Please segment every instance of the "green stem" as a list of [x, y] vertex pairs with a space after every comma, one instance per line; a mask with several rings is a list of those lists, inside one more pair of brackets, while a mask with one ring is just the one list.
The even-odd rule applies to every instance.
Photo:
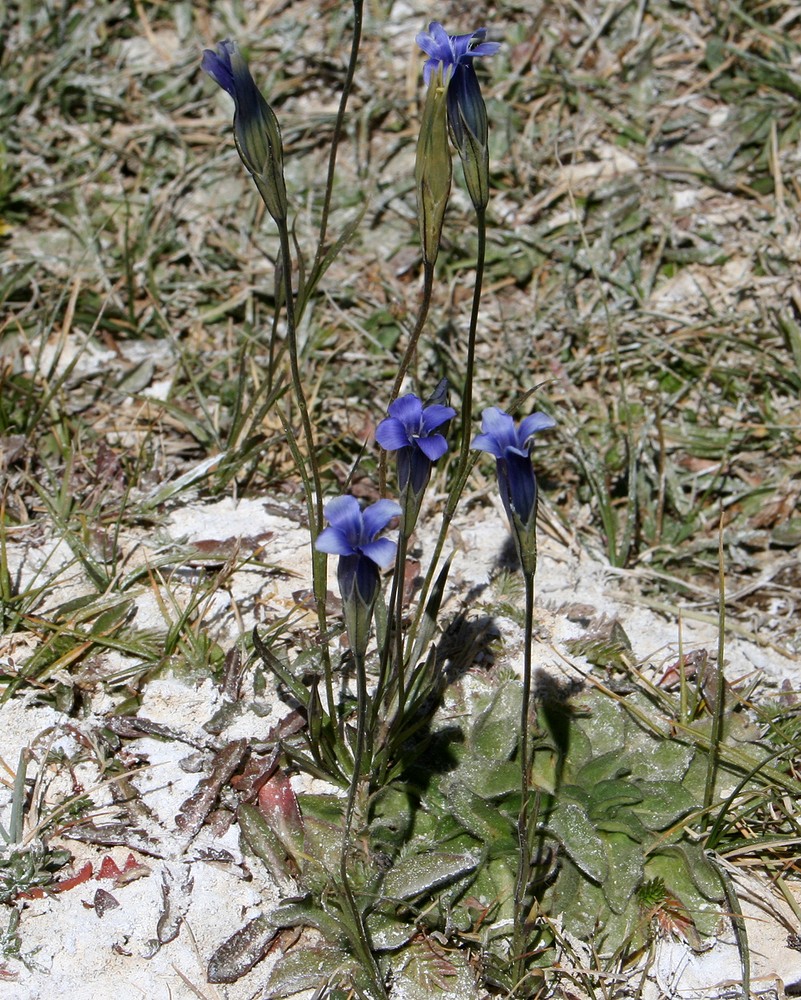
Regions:
[[397, 686], [397, 720], [402, 720], [405, 707], [405, 681], [403, 635], [403, 617], [404, 575], [408, 544], [408, 537], [401, 531], [398, 542], [398, 556], [395, 577], [396, 585], [393, 591], [396, 601], [393, 611], [394, 615], [395, 629], [393, 638], [395, 643], [395, 678]]
[[366, 670], [363, 651], [354, 649], [353, 654], [357, 683], [357, 729], [352, 774], [345, 811], [341, 848], [340, 877], [343, 889], [344, 902], [352, 922], [354, 932], [353, 945], [363, 966], [372, 976], [380, 998], [385, 998], [386, 994], [378, 967], [369, 941], [369, 937], [360, 911], [356, 904], [350, 884], [350, 877], [347, 864], [351, 849], [353, 817], [364, 765], [368, 701]]
[[345, 114], [354, 79], [362, 32], [363, 18], [363, 0], [353, 0], [354, 21], [350, 55], [335, 123], [333, 137], [329, 157], [325, 190], [322, 208], [318, 244], [311, 275], [315, 275], [325, 254], [325, 243], [331, 204], [338, 149], [342, 133]]
[[408, 540], [399, 531], [399, 543], [396, 549], [395, 564], [389, 598], [386, 632], [380, 649], [378, 679], [372, 704], [368, 732], [372, 740], [379, 723], [379, 714], [383, 705], [388, 719], [391, 710], [392, 694], [392, 685], [390, 677], [390, 664], [392, 660], [393, 645], [398, 641], [394, 631], [398, 625], [396, 610], [399, 589], [402, 603], [402, 585]]
[[482, 208], [477, 210], [477, 246], [476, 267], [467, 350], [465, 379], [462, 398], [462, 436], [457, 477], [461, 476], [468, 464], [470, 443], [472, 431], [472, 397], [477, 327], [485, 266], [486, 250], [486, 210]]
[[[398, 398], [402, 384], [415, 353], [417, 344], [429, 312], [433, 288], [433, 281], [434, 273], [433, 264], [426, 261], [424, 265], [424, 276], [422, 296], [417, 318], [392, 388], [389, 404]], [[379, 491], [381, 496], [386, 496], [387, 453], [382, 450], [379, 465]]]
[[514, 901], [513, 930], [513, 954], [516, 965], [515, 981], [521, 981], [525, 976], [526, 957], [525, 910], [526, 896], [531, 879], [531, 840], [529, 834], [530, 774], [531, 768], [529, 740], [529, 718], [532, 671], [533, 618], [534, 606], [534, 572], [528, 572], [524, 574], [525, 584], [525, 640], [523, 690], [521, 709], [520, 755], [521, 773], [521, 803], [517, 826], [519, 851], [517, 876]]
[[725, 692], [725, 677], [723, 667], [724, 663], [726, 614], [725, 569], [723, 539], [723, 511], [721, 507], [719, 522], [718, 557], [718, 591], [719, 609], [718, 632], [718, 654], [715, 672], [715, 689], [714, 702], [709, 707], [712, 714], [712, 728], [710, 736], [710, 745], [704, 794], [704, 813], [702, 821], [704, 829], [709, 825], [711, 807], [714, 796], [715, 785], [720, 761], [720, 746], [724, 720]]
[[[477, 241], [476, 270], [468, 335], [465, 378], [462, 396], [462, 435], [459, 457], [453, 485], [447, 499], [441, 527], [417, 603], [417, 609], [410, 634], [415, 634], [424, 609], [429, 590], [432, 583], [450, 525], [475, 460], [470, 458], [470, 444], [472, 433], [472, 410], [476, 336], [486, 257], [486, 213], [484, 209], [477, 209]], [[429, 287], [426, 311], [430, 302], [431, 289]]]
[[319, 646], [323, 660], [329, 716], [335, 718], [335, 706], [331, 665], [327, 641], [326, 599], [327, 591], [327, 560], [325, 554], [316, 550], [315, 543], [323, 524], [323, 498], [318, 459], [315, 448], [314, 435], [300, 371], [295, 312], [292, 285], [289, 231], [286, 219], [277, 220], [281, 250], [287, 324], [287, 342], [292, 382], [295, 398], [300, 411], [309, 467], [311, 471], [312, 491], [307, 490], [305, 498], [309, 523], [313, 585], [321, 641]]

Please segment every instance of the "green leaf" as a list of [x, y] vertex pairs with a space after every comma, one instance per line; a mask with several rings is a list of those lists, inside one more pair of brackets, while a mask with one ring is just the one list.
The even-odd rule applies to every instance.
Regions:
[[261, 658], [265, 666], [269, 668], [278, 679], [300, 703], [305, 709], [308, 705], [310, 696], [308, 688], [298, 679], [292, 673], [271, 650], [269, 641], [262, 640], [258, 631], [258, 627], [254, 627], [252, 634], [252, 639], [255, 650]]
[[693, 882], [705, 898], [711, 901], [720, 902], [723, 898], [723, 891], [721, 883], [716, 867], [708, 858], [701, 844], [685, 843], [681, 845], [675, 845], [662, 849], [665, 854], [680, 854], [685, 858], [688, 871]]
[[625, 768], [621, 766], [621, 756], [619, 750], [614, 750], [591, 759], [579, 769], [575, 776], [575, 783], [585, 788], [591, 788], [598, 782], [613, 778], [620, 778], [628, 773]]
[[469, 832], [489, 847], [497, 841], [506, 839], [513, 833], [514, 827], [499, 809], [467, 788], [457, 776], [446, 785], [448, 802], [453, 813]]
[[519, 735], [518, 730], [522, 699], [522, 690], [518, 682], [509, 681], [503, 684], [496, 692], [489, 705], [477, 718], [470, 732], [469, 743], [473, 755], [491, 767], [509, 759], [517, 746]]
[[[587, 704], [591, 712], [589, 717], [580, 719], [577, 724], [591, 742], [593, 758], [618, 750], [625, 744], [627, 713], [617, 702], [600, 692], [589, 692], [587, 699]], [[573, 750], [571, 745], [569, 757], [573, 757]]]
[[272, 970], [266, 986], [266, 995], [272, 998], [288, 997], [305, 990], [317, 989], [326, 984], [334, 985], [347, 977], [349, 969], [353, 967], [354, 961], [350, 955], [342, 949], [329, 947], [309, 947], [305, 945], [301, 948], [295, 947], [285, 954]]
[[631, 733], [626, 740], [626, 749], [621, 756], [621, 763], [639, 778], [656, 782], [668, 780], [680, 782], [689, 767], [694, 752], [691, 747], [677, 740], [657, 739], [639, 729]]
[[479, 862], [479, 857], [474, 853], [429, 852], [404, 858], [387, 873], [382, 889], [385, 896], [394, 899], [410, 899], [469, 874], [474, 871]]
[[631, 782], [618, 779], [609, 779], [597, 783], [591, 790], [589, 816], [595, 820], [608, 815], [614, 816], [621, 807], [629, 806], [640, 802], [643, 796], [635, 785]]
[[603, 842], [597, 833], [585, 810], [576, 803], [567, 802], [559, 804], [549, 823], [551, 830], [564, 846], [566, 852], [580, 870], [595, 882], [603, 882], [608, 874], [608, 863]]
[[242, 837], [250, 851], [261, 860], [270, 873], [281, 883], [285, 883], [290, 877], [287, 861], [286, 851], [280, 841], [258, 809], [249, 804], [241, 804], [238, 810], [237, 815]]
[[[721, 914], [718, 904], [723, 895], [719, 879], [714, 890], [711, 881], [705, 888], [705, 892], [701, 892], [696, 882], [689, 858], [683, 847], [670, 846], [649, 857], [646, 864], [646, 878], [662, 877], [668, 892], [683, 905], [692, 919], [700, 935], [707, 937], [714, 935], [721, 920]], [[713, 869], [702, 855], [703, 878], [710, 874], [717, 879]], [[697, 854], [693, 859], [693, 865], [698, 859]]]
[[311, 896], [301, 900], [287, 900], [278, 905], [269, 915], [270, 924], [274, 927], [279, 928], [302, 926], [312, 927], [320, 931], [329, 943], [342, 946], [347, 940], [347, 935], [344, 928], [338, 919], [318, 906]]
[[693, 797], [679, 782], [670, 781], [656, 782], [645, 781], [637, 783], [643, 794], [642, 801], [634, 806], [633, 810], [647, 828], [656, 831], [662, 830], [674, 823], [682, 816], [693, 810], [696, 802]]
[[565, 858], [557, 881], [552, 890], [550, 910], [555, 914], [563, 914], [565, 930], [584, 940], [594, 938], [600, 914], [609, 913], [609, 908], [600, 886], [594, 884], [582, 876], [580, 871]]
[[464, 762], [458, 771], [459, 777], [477, 794], [487, 800], [497, 800], [505, 797], [513, 793], [517, 793], [519, 799], [520, 779], [520, 768], [518, 763], [510, 761], [498, 764], [491, 761], [479, 761], [470, 759]]
[[248, 972], [262, 958], [277, 932], [275, 927], [263, 915], [253, 919], [237, 931], [217, 949], [209, 961], [207, 971], [207, 979], [209, 983], [234, 983]]
[[438, 629], [438, 614], [444, 594], [452, 558], [452, 556], [447, 559], [438, 575], [430, 596], [426, 604], [424, 613], [417, 627], [414, 644], [410, 655], [407, 660], [407, 664], [415, 664], [421, 659]]
[[382, 911], [375, 911], [366, 918], [366, 925], [369, 932], [371, 945], [375, 951], [394, 951], [406, 944], [419, 932], [415, 924], [397, 918], [393, 913]]
[[602, 886], [603, 892], [611, 910], [616, 913], [621, 914], [642, 882], [644, 870], [644, 860], [642, 846], [622, 833], [605, 836], [609, 866], [609, 874]]

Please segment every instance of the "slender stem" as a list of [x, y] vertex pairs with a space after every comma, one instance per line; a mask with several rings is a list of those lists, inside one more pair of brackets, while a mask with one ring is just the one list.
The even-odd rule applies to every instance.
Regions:
[[[430, 307], [433, 287], [434, 268], [432, 263], [425, 261], [424, 266], [424, 276], [422, 296], [415, 324], [393, 385], [389, 402], [390, 404], [398, 397], [404, 379], [415, 353], [418, 341], [426, 321]], [[379, 491], [381, 496], [386, 496], [387, 453], [382, 450], [379, 465]]]
[[387, 997], [371, 946], [361, 913], [356, 904], [351, 888], [347, 861], [350, 855], [352, 828], [356, 800], [363, 776], [367, 722], [368, 697], [365, 660], [363, 651], [354, 649], [353, 656], [356, 670], [357, 688], [357, 724], [356, 743], [353, 760], [353, 769], [345, 811], [342, 837], [340, 867], [340, 878], [344, 892], [344, 900], [357, 935], [353, 943], [364, 966], [372, 975], [380, 997]]
[[525, 975], [526, 938], [524, 925], [526, 896], [531, 877], [531, 842], [529, 834], [530, 775], [531, 765], [529, 743], [529, 718], [532, 671], [533, 616], [534, 608], [534, 572], [525, 572], [524, 576], [525, 582], [525, 642], [523, 688], [520, 727], [521, 802], [517, 825], [519, 853], [514, 902], [513, 931], [513, 954], [516, 965], [515, 980], [520, 981]]
[[292, 285], [292, 271], [288, 225], [286, 219], [277, 222], [280, 240], [287, 323], [287, 342], [292, 382], [295, 398], [300, 412], [313, 490], [313, 496], [306, 490], [306, 502], [309, 524], [314, 595], [321, 639], [320, 648], [323, 661], [329, 714], [335, 718], [335, 706], [332, 673], [328, 646], [325, 640], [327, 633], [326, 606], [327, 584], [327, 557], [315, 549], [315, 542], [322, 529], [323, 519], [323, 495], [313, 430], [300, 372], [295, 313]]
[[415, 353], [418, 341], [426, 320], [430, 306], [433, 287], [433, 280], [434, 272], [433, 263], [424, 262], [424, 277], [422, 297], [415, 326], [411, 334], [409, 342], [393, 385], [390, 402], [394, 401], [398, 396], [404, 379]]
[[389, 666], [391, 661], [393, 642], [393, 632], [396, 622], [393, 611], [396, 606], [398, 589], [402, 584], [404, 570], [406, 547], [399, 544], [396, 550], [395, 564], [389, 598], [386, 633], [380, 650], [379, 661], [378, 677], [371, 709], [368, 733], [370, 740], [376, 732], [379, 714], [383, 703], [386, 698], [386, 707], [388, 716], [391, 702], [391, 688], [389, 678]]
[[718, 655], [715, 670], [714, 697], [709, 707], [712, 718], [712, 728], [710, 736], [710, 747], [704, 793], [704, 811], [702, 822], [704, 830], [708, 827], [711, 816], [711, 808], [720, 761], [720, 743], [723, 730], [725, 699], [725, 677], [723, 668], [725, 648], [726, 602], [724, 549], [723, 542], [724, 534], [723, 509], [721, 504], [719, 518], [718, 563]]
[[398, 542], [398, 557], [396, 573], [397, 585], [394, 590], [396, 601], [395, 607], [390, 614], [394, 613], [395, 628], [393, 637], [395, 642], [395, 678], [397, 686], [397, 719], [401, 721], [405, 707], [405, 681], [403, 635], [403, 618], [404, 574], [408, 545], [408, 537], [401, 531]]
[[318, 244], [312, 271], [312, 275], [317, 272], [325, 252], [325, 243], [329, 218], [338, 149], [342, 133], [345, 114], [355, 74], [362, 33], [363, 15], [363, 0], [353, 0], [354, 21], [350, 55], [334, 128], [334, 132], [329, 157], [325, 190], [322, 208]]
[[452, 519], [473, 464], [470, 458], [470, 444], [472, 433], [472, 396], [477, 328], [485, 265], [486, 249], [486, 209], [477, 210], [477, 245], [476, 268], [468, 340], [465, 376], [462, 398], [462, 435], [459, 457], [453, 485], [447, 499], [441, 528], [419, 597], [417, 610], [410, 634], [415, 634], [436, 569]]
[[478, 318], [482, 291], [486, 252], [486, 209], [477, 209], [477, 245], [476, 268], [468, 340], [465, 377], [462, 400], [462, 439], [460, 451], [458, 471], [459, 476], [466, 469], [469, 457], [469, 450], [472, 431], [472, 395], [475, 359], [475, 349]]

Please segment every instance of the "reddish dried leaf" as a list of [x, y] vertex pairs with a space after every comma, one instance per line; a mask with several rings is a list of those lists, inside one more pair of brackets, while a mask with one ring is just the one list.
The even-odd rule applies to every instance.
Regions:
[[86, 862], [79, 872], [75, 875], [59, 881], [52, 887], [52, 891], [59, 892], [66, 891], [89, 880], [92, 876], [93, 872], [93, 868], [91, 862]]
[[98, 880], [102, 879], [117, 880], [122, 873], [119, 867], [109, 854], [103, 858], [97, 877]]
[[286, 773], [279, 769], [261, 787], [258, 794], [258, 804], [261, 812], [274, 832], [288, 849], [302, 850], [304, 837], [303, 824], [296, 796]]

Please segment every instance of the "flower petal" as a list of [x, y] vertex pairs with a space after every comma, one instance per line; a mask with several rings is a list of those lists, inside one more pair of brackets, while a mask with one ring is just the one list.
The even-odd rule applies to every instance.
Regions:
[[518, 445], [516, 430], [513, 418], [509, 414], [497, 407], [490, 407], [482, 411], [482, 431], [493, 437], [502, 453], [508, 447], [514, 447]]
[[362, 516], [359, 504], [355, 497], [348, 495], [332, 499], [326, 504], [324, 513], [331, 526], [339, 530], [351, 545], [351, 551], [361, 541], [363, 528]]
[[434, 404], [424, 408], [422, 415], [421, 430], [423, 434], [428, 434], [433, 430], [454, 417], [457, 413], [453, 407], [438, 404]]
[[517, 453], [507, 454], [506, 469], [508, 481], [509, 500], [512, 508], [519, 518], [524, 526], [529, 524], [535, 510], [537, 487], [531, 459], [528, 455], [522, 456]]
[[495, 42], [481, 42], [478, 44], [471, 48], [469, 54], [471, 57], [478, 56], [489, 56], [494, 54], [502, 48], [501, 43]]
[[[366, 542], [371, 542], [379, 532], [383, 530], [392, 518], [401, 515], [401, 508], [399, 504], [393, 501], [385, 499], [376, 502], [365, 509], [362, 515], [364, 527], [364, 537]], [[362, 548], [364, 552], [364, 544]]]
[[440, 434], [437, 434], [426, 437], [421, 437], [416, 442], [419, 449], [426, 457], [430, 462], [435, 462], [447, 452], [448, 448], [448, 444], [445, 438]]
[[396, 543], [387, 538], [382, 538], [361, 546], [361, 553], [382, 569], [389, 567], [395, 559], [396, 551], [397, 548]]
[[402, 422], [394, 417], [387, 417], [376, 428], [375, 437], [377, 442], [385, 451], [393, 451], [398, 450], [411, 444], [406, 428]]
[[406, 394], [391, 403], [388, 410], [389, 415], [401, 421], [410, 433], [417, 433], [419, 428], [423, 409], [423, 405], [420, 399], [414, 394]]
[[354, 548], [344, 533], [338, 528], [329, 526], [322, 530], [315, 541], [315, 549], [321, 552], [343, 556], [352, 556], [354, 553]]
[[499, 459], [503, 458], [504, 451], [499, 445], [495, 437], [489, 434], [479, 434], [473, 440], [471, 447], [476, 450], [487, 452]]
[[217, 82], [231, 97], [235, 97], [235, 89], [233, 73], [231, 62], [231, 48], [236, 44], [228, 41], [223, 41], [217, 45], [217, 51], [204, 50], [200, 67]]
[[519, 426], [518, 435], [518, 439], [521, 444], [525, 444], [536, 433], [556, 426], [556, 421], [550, 416], [542, 412], [538, 411], [523, 419]]
[[453, 55], [449, 37], [439, 22], [430, 22], [428, 33], [420, 32], [416, 37], [417, 45], [431, 58], [441, 62], [453, 62]]
[[456, 62], [460, 62], [463, 57], [469, 53], [472, 40], [480, 32], [486, 33], [486, 29], [479, 29], [479, 32], [450, 36], [450, 42]]

